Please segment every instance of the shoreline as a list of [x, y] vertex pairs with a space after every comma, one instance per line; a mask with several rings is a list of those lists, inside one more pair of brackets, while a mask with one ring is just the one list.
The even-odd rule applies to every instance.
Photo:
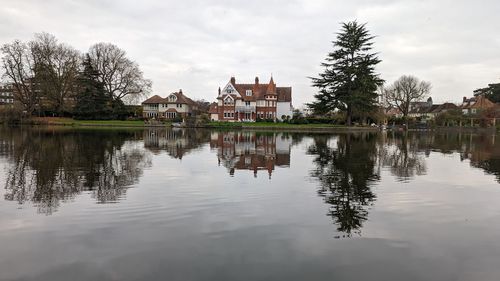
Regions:
[[[260, 131], [277, 131], [300, 132], [374, 132], [381, 131], [378, 127], [364, 126], [346, 126], [323, 124], [299, 124], [277, 123], [210, 123], [205, 125], [173, 127], [183, 129], [214, 129]], [[14, 124], [10, 124], [0, 121], [0, 126], [54, 126], [78, 128], [78, 127], [91, 128], [141, 128], [145, 129], [152, 128], [168, 128], [172, 127], [172, 123], [148, 124], [141, 120], [76, 120], [68, 118], [41, 118], [37, 118]], [[433, 128], [409, 129], [410, 132], [458, 132], [462, 131], [467, 132], [497, 132], [497, 128], [493, 127], [447, 127], [442, 126]], [[389, 132], [404, 132], [401, 128], [383, 130]]]

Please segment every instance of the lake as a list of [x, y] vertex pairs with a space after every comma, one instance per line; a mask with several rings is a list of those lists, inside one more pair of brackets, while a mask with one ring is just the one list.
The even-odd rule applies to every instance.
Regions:
[[447, 132], [373, 133], [304, 133], [163, 129], [102, 129], [40, 128], [0, 128], [0, 280], [347, 280], [500, 280], [500, 136], [491, 134]]

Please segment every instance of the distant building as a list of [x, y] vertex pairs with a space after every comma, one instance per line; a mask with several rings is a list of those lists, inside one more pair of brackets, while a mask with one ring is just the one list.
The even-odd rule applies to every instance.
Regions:
[[3, 84], [1, 85], [0, 86], [0, 107], [3, 106], [12, 106], [14, 103], [14, 86], [13, 88], [12, 84]]
[[143, 118], [167, 119], [171, 119], [179, 117], [183, 118], [186, 117], [191, 116], [193, 111], [196, 107], [196, 103], [192, 100], [184, 95], [180, 89], [179, 92], [172, 93], [165, 98], [163, 98], [157, 95], [153, 96], [142, 103], [143, 109]]
[[494, 103], [487, 98], [482, 94], [478, 94], [471, 98], [463, 97], [462, 105], [461, 103], [460, 108], [462, 110], [463, 114], [474, 114], [478, 113], [483, 110], [491, 108], [495, 106], [495, 103]]
[[218, 121], [219, 119], [218, 106], [219, 105], [215, 102], [211, 104], [209, 108], [209, 112], [208, 112], [210, 116], [210, 120], [213, 121]]
[[452, 103], [434, 104], [432, 99], [433, 98], [429, 97], [426, 102], [414, 102], [410, 103], [410, 110], [408, 114], [408, 117], [433, 119], [438, 115], [447, 111], [451, 110], [458, 109], [458, 106]]
[[398, 108], [392, 107], [388, 106], [390, 107], [383, 108], [383, 110], [386, 116], [389, 117], [395, 117], [399, 118], [403, 116], [402, 112]]
[[222, 89], [219, 88], [217, 99], [217, 118], [211, 118], [214, 120], [236, 122], [240, 121], [247, 122], [253, 122], [259, 119], [266, 119], [279, 120], [284, 116], [288, 116], [292, 117], [293, 112], [292, 103], [292, 87], [277, 87], [272, 78], [272, 76], [268, 84], [260, 84], [257, 76], [253, 84], [237, 84], [234, 76], [230, 80]]

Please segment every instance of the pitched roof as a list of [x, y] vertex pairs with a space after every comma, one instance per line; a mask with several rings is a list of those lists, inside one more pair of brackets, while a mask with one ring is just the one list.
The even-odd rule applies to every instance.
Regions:
[[141, 103], [144, 104], [154, 104], [163, 103], [165, 99], [164, 99], [157, 95], [155, 95], [147, 99], [143, 102]]
[[194, 105], [195, 103], [195, 102], [186, 96], [182, 93], [182, 90], [181, 90], [178, 92], [171, 93], [177, 97], [177, 101], [174, 103], [181, 103], [185, 104]]
[[[249, 101], [264, 100], [266, 95], [277, 95], [277, 100], [285, 102], [291, 102], [292, 88], [290, 87], [276, 87], [272, 76], [268, 84], [264, 84], [258, 83], [258, 78], [254, 79], [257, 81], [253, 84], [242, 84], [236, 83], [234, 77], [230, 78], [230, 82], [239, 93], [241, 94], [241, 98], [245, 101]], [[247, 97], [246, 92], [247, 90], [252, 90], [252, 95]], [[224, 97], [229, 94], [223, 94]], [[232, 96], [236, 98], [233, 94]]]
[[459, 106], [463, 109], [470, 109], [474, 108], [479, 109], [484, 109], [493, 107], [495, 104], [483, 95], [479, 95], [468, 99], [464, 98], [464, 100], [461, 106]]
[[413, 114], [427, 114], [431, 113], [435, 114], [440, 113], [447, 110], [459, 108], [454, 104], [452, 103], [445, 103], [443, 104], [435, 104], [426, 106], [422, 106], [414, 108], [408, 113]]
[[430, 105], [426, 103], [424, 104], [426, 105], [425, 107], [422, 103], [420, 106], [413, 107], [409, 112], [411, 114], [423, 114], [431, 112], [433, 109], [437, 108], [438, 105]]
[[213, 102], [215, 103], [210, 104], [209, 110], [209, 114], [217, 114], [218, 112], [218, 107], [217, 103]]
[[292, 88], [290, 87], [277, 87], [276, 89], [278, 96], [278, 102], [291, 102], [292, 100]]
[[182, 90], [178, 91], [180, 92], [175, 92], [168, 95], [167, 97], [171, 95], [175, 95], [178, 99], [174, 102], [172, 102], [168, 101], [168, 98], [163, 98], [157, 95], [155, 95], [142, 102], [142, 104], [169, 104], [167, 103], [176, 104], [182, 104], [195, 105], [196, 103], [182, 93]]
[[438, 105], [436, 108], [431, 111], [431, 113], [439, 113], [443, 112], [447, 110], [451, 110], [459, 108], [458, 107], [458, 106], [452, 103], [445, 103]]

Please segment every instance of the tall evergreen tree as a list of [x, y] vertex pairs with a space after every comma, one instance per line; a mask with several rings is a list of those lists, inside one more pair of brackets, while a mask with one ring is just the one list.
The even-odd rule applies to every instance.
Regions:
[[79, 119], [107, 119], [112, 118], [112, 111], [110, 107], [110, 99], [108, 95], [106, 95], [104, 84], [98, 80], [99, 73], [92, 65], [88, 53], [83, 62], [83, 70], [78, 79], [78, 89], [77, 100], [75, 108], [75, 117]]
[[380, 61], [377, 56], [377, 53], [372, 53], [373, 37], [369, 33], [364, 24], [359, 24], [355, 21], [342, 24], [342, 29], [337, 35], [336, 40], [332, 42], [334, 50], [330, 52], [325, 60], [321, 65], [325, 68], [323, 73], [319, 73], [319, 77], [312, 77], [313, 86], [318, 88], [319, 92], [315, 96], [315, 101], [308, 105], [317, 113], [322, 114], [329, 113], [337, 109], [345, 112], [347, 117], [346, 124], [352, 125], [353, 112], [357, 111], [362, 112], [372, 111], [376, 107], [378, 95], [377, 88], [383, 84], [383, 81], [375, 71], [375, 67]]
[[500, 102], [500, 83], [492, 83], [494, 84], [489, 84], [488, 87], [474, 90], [474, 93], [477, 94], [484, 94], [486, 97], [487, 98], [493, 102], [498, 103]]

